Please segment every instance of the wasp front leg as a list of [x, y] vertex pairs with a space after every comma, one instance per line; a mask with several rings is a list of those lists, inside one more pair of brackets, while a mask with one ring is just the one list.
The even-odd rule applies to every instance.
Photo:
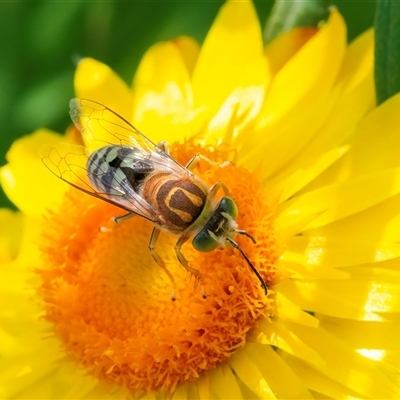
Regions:
[[175, 246], [175, 251], [178, 259], [182, 266], [191, 274], [201, 283], [201, 292], [203, 299], [207, 298], [207, 296], [204, 289], [203, 278], [201, 274], [198, 270], [193, 268], [189, 266], [188, 262], [181, 251], [181, 248], [185, 242], [189, 239], [190, 235], [184, 234], [178, 239], [178, 240]]
[[205, 156], [200, 154], [196, 154], [196, 155], [192, 157], [186, 165], [185, 168], [191, 171], [192, 171], [197, 164], [201, 161], [204, 161], [213, 166], [218, 166], [221, 168], [223, 168], [227, 166], [232, 164], [232, 162], [230, 161], [226, 161], [220, 164], [211, 160]]
[[168, 155], [170, 155], [168, 142], [164, 141], [160, 141], [162, 142], [159, 142], [158, 146], [162, 151]]
[[171, 298], [174, 302], [175, 298], [175, 281], [173, 276], [167, 268], [164, 262], [160, 256], [155, 250], [155, 246], [161, 231], [158, 227], [154, 227], [151, 234], [148, 246], [150, 252], [152, 256], [155, 261], [163, 270], [167, 275], [171, 281], [173, 285], [173, 289], [172, 291]]

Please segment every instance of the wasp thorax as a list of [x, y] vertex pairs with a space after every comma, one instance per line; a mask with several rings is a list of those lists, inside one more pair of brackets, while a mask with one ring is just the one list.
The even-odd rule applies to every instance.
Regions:
[[189, 227], [200, 215], [205, 205], [207, 197], [207, 193], [206, 188], [198, 182], [189, 178], [182, 179], [178, 179], [174, 176], [168, 173], [158, 173], [150, 177], [145, 183], [143, 190], [143, 196], [152, 206], [158, 210], [167, 224], [172, 225], [174, 229], [183, 230]]
[[215, 210], [203, 228], [193, 239], [193, 246], [197, 251], [204, 252], [208, 252], [213, 250], [219, 246], [224, 246], [226, 237], [231, 237], [237, 228], [237, 224], [235, 221], [238, 212], [237, 207], [233, 200], [228, 197], [223, 197]]

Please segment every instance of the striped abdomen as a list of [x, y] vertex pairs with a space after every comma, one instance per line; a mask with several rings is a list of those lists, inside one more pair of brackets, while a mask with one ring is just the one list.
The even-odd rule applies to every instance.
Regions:
[[142, 196], [156, 209], [160, 212], [165, 222], [173, 229], [180, 231], [184, 230], [194, 223], [201, 213], [205, 205], [207, 198], [207, 190], [199, 183], [188, 178], [179, 179], [175, 176], [168, 173], [156, 173], [144, 182]]
[[138, 192], [143, 181], [148, 175], [154, 171], [153, 165], [150, 160], [144, 157], [143, 153], [139, 150], [133, 147], [124, 147], [113, 145], [109, 145], [98, 150], [91, 154], [88, 160], [87, 165], [88, 176], [93, 186], [101, 192], [106, 193], [111, 199], [114, 196], [121, 196], [121, 192], [130, 188]]

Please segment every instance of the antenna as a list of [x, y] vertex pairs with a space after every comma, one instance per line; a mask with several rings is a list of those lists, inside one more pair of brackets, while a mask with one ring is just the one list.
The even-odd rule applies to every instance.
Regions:
[[[234, 248], [238, 250], [246, 261], [249, 266], [255, 274], [259, 280], [264, 290], [266, 295], [268, 294], [268, 288], [265, 282], [258, 271], [245, 253], [235, 241], [228, 237], [226, 239]], [[254, 238], [250, 235], [246, 233], [243, 233], [246, 231], [239, 232], [241, 231], [237, 231], [237, 233], [244, 234], [249, 237], [255, 242]]]

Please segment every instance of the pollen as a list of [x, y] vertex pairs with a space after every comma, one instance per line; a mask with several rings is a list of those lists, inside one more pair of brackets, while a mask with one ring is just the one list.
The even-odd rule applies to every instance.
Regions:
[[[179, 236], [163, 231], [158, 240], [156, 249], [173, 278], [173, 282], [151, 257], [147, 247], [153, 224], [138, 216], [116, 225], [112, 219], [126, 212], [71, 187], [58, 210], [52, 210], [46, 218], [42, 251], [47, 262], [46, 267], [38, 272], [42, 279], [41, 290], [47, 320], [51, 322], [68, 355], [96, 378], [140, 394], [160, 390], [172, 393], [178, 384], [193, 380], [228, 359], [236, 350], [244, 345], [249, 332], [261, 318], [268, 318], [273, 296], [272, 286], [276, 279], [275, 265], [281, 252], [274, 227], [274, 221], [267, 195], [260, 187], [256, 176], [246, 170], [227, 163], [222, 167], [201, 161], [195, 171], [208, 185], [222, 180], [229, 189], [239, 211], [237, 221], [240, 229], [244, 229], [257, 240], [255, 244], [245, 235], [237, 235], [235, 239], [259, 272], [270, 289], [267, 297], [260, 282], [236, 249], [226, 247], [209, 253], [196, 252], [189, 241], [181, 248], [191, 267], [200, 271], [207, 298], [203, 298], [199, 282], [180, 265], [176, 258], [174, 246]], [[226, 151], [209, 148], [204, 149], [191, 142], [172, 146], [172, 155], [184, 164], [196, 153], [200, 153], [220, 164], [230, 156]], [[173, 290], [175, 301], [170, 298]]]

